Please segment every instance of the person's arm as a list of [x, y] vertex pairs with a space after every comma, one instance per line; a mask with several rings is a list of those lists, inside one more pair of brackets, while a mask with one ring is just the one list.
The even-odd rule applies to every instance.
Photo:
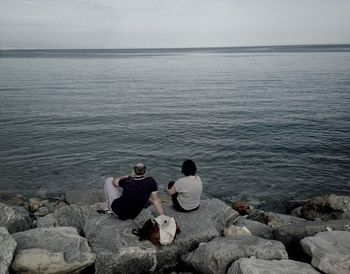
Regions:
[[130, 175], [127, 175], [123, 176], [115, 177], [113, 180], [113, 184], [115, 187], [119, 187], [119, 181], [122, 179], [128, 178]]
[[164, 211], [160, 198], [159, 199], [158, 193], [159, 192], [155, 191], [151, 193], [151, 200], [159, 215], [164, 215]]
[[172, 195], [176, 193], [177, 192], [174, 184], [169, 190], [167, 187], [166, 191], [168, 195]]

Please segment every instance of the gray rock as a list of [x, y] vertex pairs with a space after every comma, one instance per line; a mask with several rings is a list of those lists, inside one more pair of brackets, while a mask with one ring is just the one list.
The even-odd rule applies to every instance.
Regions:
[[160, 272], [164, 269], [170, 269], [176, 265], [180, 260], [180, 256], [197, 247], [199, 243], [208, 241], [219, 236], [226, 224], [230, 222], [239, 214], [217, 198], [209, 200], [202, 200], [198, 210], [188, 213], [177, 212], [169, 205], [164, 206], [166, 214], [175, 218], [181, 229], [181, 233], [176, 236], [176, 240], [171, 245], [167, 246], [156, 247], [148, 241], [139, 242], [138, 237], [132, 234], [132, 229], [138, 228], [142, 226], [146, 220], [153, 217], [151, 213], [151, 208], [143, 210], [139, 216], [134, 220], [122, 221], [112, 216], [102, 216], [96, 219], [88, 221], [84, 227], [84, 233], [97, 257], [95, 265], [96, 272], [108, 274], [113, 273], [148, 273], [153, 271]]
[[266, 225], [256, 221], [250, 220], [240, 216], [233, 222], [234, 225], [241, 226], [245, 226], [252, 234], [252, 235], [267, 239], [273, 239], [273, 237], [272, 228], [271, 228]]
[[254, 256], [258, 258], [270, 260], [273, 259], [288, 259], [288, 255], [282, 243], [277, 241], [263, 239], [255, 236], [240, 236], [242, 237], [230, 238], [216, 238], [210, 242], [201, 244], [197, 249], [181, 257], [183, 258], [184, 263], [194, 268], [197, 272], [208, 274], [226, 273], [231, 264], [240, 258], [244, 258]]
[[266, 274], [264, 273], [273, 274], [320, 274], [313, 267], [308, 264], [291, 260], [267, 260], [252, 258], [243, 258], [234, 262], [227, 273], [228, 274]]
[[5, 227], [0, 227], [0, 273], [3, 274], [8, 274], [9, 267], [12, 261], [15, 249], [17, 244], [13, 238]]
[[295, 208], [291, 211], [291, 215], [296, 217], [300, 217], [298, 218], [302, 217], [301, 210], [302, 210], [302, 206]]
[[54, 213], [46, 215], [47, 216], [37, 219], [37, 227], [57, 227], [59, 226], [74, 227], [80, 230], [87, 220], [95, 218], [100, 216], [93, 207], [89, 206], [66, 205], [55, 210]]
[[330, 230], [350, 231], [350, 220], [333, 220], [329, 221], [318, 221], [295, 224], [287, 225], [280, 227], [273, 231], [276, 239], [284, 243], [288, 251], [292, 258], [302, 259], [303, 253], [300, 244], [300, 240], [306, 237], [313, 236], [319, 232]]
[[321, 232], [312, 237], [304, 238], [301, 242], [304, 251], [312, 257], [312, 265], [316, 267], [322, 271], [328, 274], [350, 274], [350, 231], [332, 231], [330, 232]]
[[24, 208], [14, 207], [9, 207], [2, 203], [0, 203], [0, 226], [6, 227], [8, 229], [9, 233], [13, 233], [25, 230], [30, 229], [30, 224], [29, 222], [30, 218], [29, 214]]
[[289, 215], [282, 214], [270, 212], [265, 212], [260, 210], [254, 209], [249, 211], [248, 219], [260, 222], [267, 225], [272, 228], [276, 228], [281, 226], [284, 225], [307, 222], [305, 221], [307, 220], [300, 218]]
[[83, 205], [92, 205], [99, 202], [105, 202], [105, 195], [103, 190], [69, 190], [71, 191], [66, 191], [65, 196], [68, 203], [68, 204]]
[[50, 211], [46, 206], [43, 206], [41, 207], [33, 214], [37, 217], [42, 217], [47, 215], [51, 212]]
[[31, 212], [36, 212], [43, 204], [40, 199], [36, 197], [33, 197], [28, 200], [28, 205]]
[[16, 254], [11, 266], [11, 270], [15, 273], [31, 273], [35, 274], [60, 273], [71, 273], [80, 271], [93, 264], [96, 256], [92, 253], [90, 248], [86, 239], [78, 235], [77, 229], [70, 227], [58, 227], [56, 228], [38, 228], [22, 232], [14, 233], [13, 236], [17, 243]]
[[336, 219], [341, 219], [348, 218], [350, 211], [350, 196], [340, 196], [332, 194], [331, 195], [327, 195], [313, 198], [303, 205], [301, 212], [302, 217], [310, 220], [314, 220], [318, 218], [323, 220]]

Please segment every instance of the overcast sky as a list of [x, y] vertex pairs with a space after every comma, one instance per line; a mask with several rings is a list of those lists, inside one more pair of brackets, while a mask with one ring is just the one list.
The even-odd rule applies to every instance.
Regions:
[[350, 0], [0, 0], [0, 48], [129, 48], [242, 46], [298, 44], [325, 44], [350, 43]]

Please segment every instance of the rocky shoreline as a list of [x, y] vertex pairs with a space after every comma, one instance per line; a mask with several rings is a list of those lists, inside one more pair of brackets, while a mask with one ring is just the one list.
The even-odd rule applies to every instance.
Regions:
[[20, 195], [14, 195], [5, 201], [0, 199], [0, 273], [99, 273], [103, 274], [116, 273], [259, 273], [322, 273], [341, 274], [350, 273], [350, 196], [326, 195], [300, 201], [290, 201], [286, 206], [289, 215], [259, 210], [244, 202], [233, 202], [231, 206], [215, 198], [202, 200], [199, 210], [189, 213], [175, 212], [168, 197], [162, 197], [163, 206], [167, 215], [175, 217], [181, 229], [181, 233], [171, 245], [158, 247], [147, 241], [140, 242], [131, 231], [142, 226], [145, 221], [155, 216], [151, 206], [143, 210], [135, 220], [122, 221], [99, 210], [105, 206], [103, 193], [98, 191], [68, 191], [63, 195], [54, 197], [46, 195], [34, 197], [28, 199]]

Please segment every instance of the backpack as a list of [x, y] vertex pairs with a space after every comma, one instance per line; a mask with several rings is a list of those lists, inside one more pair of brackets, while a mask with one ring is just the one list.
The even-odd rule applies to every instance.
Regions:
[[181, 232], [180, 228], [176, 221], [173, 217], [169, 217], [164, 215], [161, 215], [156, 218], [148, 219], [140, 229], [135, 229], [131, 232], [135, 235], [139, 236], [139, 241], [147, 240], [151, 241], [155, 246], [163, 245], [167, 245], [171, 243], [175, 240], [177, 234]]

